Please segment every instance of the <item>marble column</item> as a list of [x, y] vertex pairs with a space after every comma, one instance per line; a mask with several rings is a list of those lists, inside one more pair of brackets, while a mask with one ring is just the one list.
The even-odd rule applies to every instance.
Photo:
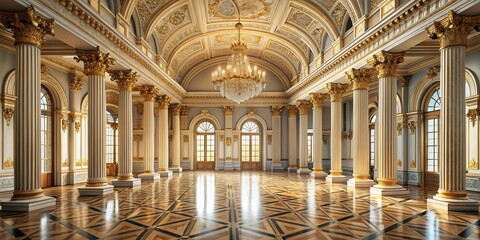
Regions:
[[331, 108], [331, 167], [330, 174], [326, 177], [326, 181], [330, 183], [339, 182], [346, 182], [347, 178], [342, 174], [342, 123], [342, 97], [348, 88], [348, 84], [334, 83], [328, 83], [327, 88], [330, 96]]
[[154, 121], [155, 123], [154, 114], [154, 101], [156, 96], [158, 92], [158, 89], [152, 85], [145, 85], [140, 88], [140, 95], [144, 97], [143, 110], [143, 133], [144, 161], [144, 172], [138, 175], [139, 178], [143, 180], [156, 180], [160, 178], [159, 174], [154, 172], [154, 149], [155, 145], [154, 132]]
[[297, 107], [294, 105], [287, 105], [288, 117], [288, 159], [289, 157], [288, 166], [288, 172], [296, 172], [298, 168], [297, 165], [297, 142], [298, 144], [297, 137], [297, 123], [296, 123], [298, 111]]
[[88, 77], [88, 177], [86, 187], [77, 188], [81, 196], [92, 195], [103, 195], [113, 193], [113, 186], [107, 183], [106, 172], [106, 104], [105, 83], [104, 79], [105, 73], [115, 63], [114, 59], [110, 58], [108, 53], [102, 53], [98, 46], [95, 50], [87, 51], [78, 50], [78, 57], [74, 57], [77, 62], [83, 61], [84, 65], [84, 72]]
[[322, 121], [322, 115], [323, 105], [324, 101], [328, 98], [328, 94], [318, 93], [310, 93], [310, 99], [313, 105], [313, 143], [312, 150], [313, 170], [311, 174], [312, 178], [324, 178], [328, 175], [323, 171], [322, 151], [322, 147], [323, 142], [322, 137], [323, 130]]
[[281, 163], [281, 114], [283, 107], [281, 106], [271, 106], [272, 120], [273, 143], [272, 148], [272, 163], [271, 170], [274, 171], [284, 171], [284, 169]]
[[75, 171], [76, 161], [79, 154], [80, 149], [77, 149], [77, 145], [79, 145], [81, 139], [76, 127], [81, 120], [82, 114], [80, 108], [80, 99], [79, 92], [83, 87], [83, 80], [87, 78], [74, 73], [70, 75], [70, 85], [69, 104], [70, 112], [68, 115], [68, 123], [69, 121], [68, 129], [68, 148], [69, 170], [69, 184], [75, 184]]
[[311, 105], [310, 100], [297, 100], [296, 105], [299, 110], [299, 161], [300, 165], [297, 171], [298, 174], [310, 174], [311, 170], [308, 167], [307, 144], [308, 146], [308, 112]]
[[[225, 137], [225, 165], [224, 169], [228, 171], [234, 170], [235, 169], [233, 161], [233, 113], [235, 109], [235, 105], [230, 105], [228, 106], [224, 106], [223, 108], [224, 112], [225, 128], [225, 133], [224, 131]], [[238, 166], [240, 166], [240, 162]]]
[[376, 158], [378, 174], [377, 184], [370, 189], [371, 194], [384, 195], [401, 195], [410, 194], [407, 190], [398, 184], [397, 175], [397, 161], [398, 157], [397, 150], [397, 132], [396, 128], [397, 124], [396, 115], [397, 79], [396, 74], [398, 64], [402, 63], [404, 53], [392, 53], [383, 51], [374, 55], [368, 62], [378, 70], [379, 85], [377, 118], [375, 131], [377, 148]]
[[132, 91], [138, 79], [138, 74], [129, 69], [125, 71], [114, 71], [110, 72], [111, 80], [116, 82], [118, 86], [119, 92], [118, 128], [117, 134], [118, 138], [118, 178], [112, 181], [112, 185], [115, 187], [133, 187], [141, 184], [141, 180], [133, 177], [132, 171], [133, 167], [133, 118]]
[[15, 83], [16, 101], [14, 115], [14, 130], [15, 134], [14, 153], [15, 158], [14, 165], [14, 189], [12, 199], [0, 202], [3, 211], [31, 211], [48, 207], [55, 207], [56, 199], [48, 196], [44, 196], [40, 181], [41, 172], [40, 163], [40, 102], [41, 80], [41, 45], [45, 38], [45, 34], [53, 35], [53, 20], [46, 20], [36, 15], [33, 6], [21, 12], [0, 12], [0, 20], [6, 28], [12, 29], [16, 50]]
[[171, 98], [165, 95], [161, 95], [156, 97], [156, 101], [158, 104], [158, 120], [157, 124], [158, 134], [157, 138], [158, 162], [159, 170], [157, 173], [162, 177], [168, 177], [172, 176], [172, 171], [168, 169], [169, 159], [169, 143], [168, 134], [169, 136], [168, 129], [168, 109], [170, 104]]
[[181, 139], [180, 138], [180, 114], [181, 106], [177, 104], [177, 105], [173, 106], [172, 111], [172, 117], [173, 139], [172, 138], [173, 145], [173, 149], [172, 147], [173, 155], [172, 153], [173, 162], [172, 167], [169, 169], [175, 173], [180, 173], [182, 172], [182, 168], [180, 164], [181, 159], [180, 152], [181, 151], [180, 144]]
[[368, 90], [370, 81], [375, 77], [375, 69], [364, 69], [366, 68], [359, 69], [353, 68], [345, 74], [352, 84], [353, 96], [353, 139], [352, 143], [353, 161], [353, 178], [349, 179], [347, 183], [349, 187], [371, 187], [376, 183], [370, 178], [369, 169], [369, 162], [370, 158], [369, 153], [370, 138], [369, 127], [369, 116], [368, 101], [369, 95]]
[[476, 27], [477, 31], [480, 26], [480, 16], [467, 16], [457, 15], [451, 10], [445, 19], [435, 23], [427, 29], [431, 38], [440, 40], [440, 84], [441, 94], [440, 131], [439, 188], [436, 195], [431, 199], [426, 200], [428, 208], [438, 209], [452, 211], [479, 211], [479, 202], [469, 198], [465, 190], [466, 172], [466, 122], [465, 117], [466, 113], [465, 98], [465, 47], [467, 43], [468, 36]]

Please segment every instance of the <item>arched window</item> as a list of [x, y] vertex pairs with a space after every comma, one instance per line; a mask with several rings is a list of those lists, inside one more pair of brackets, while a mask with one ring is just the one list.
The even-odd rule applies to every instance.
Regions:
[[425, 187], [430, 188], [438, 188], [439, 157], [439, 127], [440, 122], [439, 119], [441, 103], [441, 90], [437, 87], [429, 94], [427, 96], [425, 103], [424, 119], [425, 131], [424, 148], [425, 146], [425, 159], [424, 163], [425, 173]]
[[[117, 131], [118, 126], [116, 122], [116, 121], [111, 113], [107, 111], [106, 113], [107, 117], [106, 134], [106, 163], [109, 164], [113, 164], [117, 163], [118, 155], [117, 147], [118, 145], [118, 139], [116, 129]], [[109, 175], [113, 176], [115, 175], [112, 171]]]
[[135, 36], [137, 36], [137, 30], [134, 18], [132, 17], [134, 16], [131, 16], [130, 21], [130, 29], [131, 33]]
[[258, 124], [252, 121], [248, 121], [243, 124], [241, 132], [241, 170], [261, 170], [261, 160], [260, 162], [261, 156], [261, 132]]
[[215, 170], [215, 127], [211, 122], [205, 121], [199, 124], [196, 130], [196, 170]]
[[48, 187], [53, 186], [53, 116], [54, 112], [53, 109], [52, 98], [50, 92], [42, 84], [40, 96], [41, 112], [41, 142], [40, 146], [41, 150], [41, 187]]

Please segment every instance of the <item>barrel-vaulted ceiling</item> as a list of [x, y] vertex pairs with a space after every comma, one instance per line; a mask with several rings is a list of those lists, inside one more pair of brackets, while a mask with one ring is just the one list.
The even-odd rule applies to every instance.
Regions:
[[308, 65], [310, 60], [317, 57], [327, 45], [334, 41], [345, 31], [345, 27], [349, 18], [354, 22], [363, 14], [363, 0], [357, 0], [179, 0], [125, 0], [120, 13], [127, 19], [133, 18], [136, 23], [137, 33], [147, 41], [156, 45], [157, 52], [167, 63], [169, 67], [175, 74], [179, 82], [190, 81], [186, 76], [193, 76], [190, 72], [199, 72], [204, 68], [210, 67], [209, 61], [215, 65], [231, 53], [229, 48], [231, 43], [237, 41], [237, 34], [234, 26], [237, 21], [237, 11], [232, 1], [236, 1], [240, 9], [241, 19], [244, 26], [241, 32], [241, 39], [248, 44], [248, 55], [252, 62], [271, 69], [281, 80], [289, 86], [289, 82], [303, 70]]

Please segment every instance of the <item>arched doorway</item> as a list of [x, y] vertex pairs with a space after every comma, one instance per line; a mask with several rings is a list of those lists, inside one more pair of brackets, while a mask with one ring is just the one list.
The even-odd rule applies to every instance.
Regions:
[[247, 121], [242, 125], [241, 132], [241, 170], [251, 170], [256, 171], [261, 170], [261, 147], [262, 143], [261, 139], [262, 139], [260, 128], [256, 122], [252, 121]]
[[195, 133], [196, 137], [196, 159], [195, 157], [196, 165], [196, 170], [215, 170], [215, 128], [213, 124], [207, 121], [205, 121], [200, 123], [196, 129]]
[[376, 151], [375, 138], [375, 129], [376, 117], [376, 113], [375, 113], [370, 117], [369, 128], [370, 139], [369, 142], [369, 153], [370, 164], [369, 168], [370, 178], [373, 179], [375, 178], [375, 155]]
[[53, 176], [54, 176], [53, 157], [54, 156], [53, 151], [54, 142], [53, 133], [54, 126], [53, 123], [54, 116], [52, 96], [48, 89], [42, 85], [40, 94], [41, 116], [40, 126], [41, 128], [40, 132], [41, 164], [41, 187], [43, 188], [50, 187], [54, 185], [54, 181]]
[[424, 170], [425, 168], [424, 175], [424, 187], [431, 189], [438, 189], [439, 183], [439, 137], [440, 121], [441, 91], [437, 84], [431, 91], [427, 93], [427, 97], [425, 102], [424, 111], [424, 132], [425, 136], [424, 143]]
[[117, 176], [118, 172], [118, 138], [117, 134], [118, 124], [113, 114], [106, 110], [106, 117], [107, 121], [106, 130], [106, 158], [107, 176]]

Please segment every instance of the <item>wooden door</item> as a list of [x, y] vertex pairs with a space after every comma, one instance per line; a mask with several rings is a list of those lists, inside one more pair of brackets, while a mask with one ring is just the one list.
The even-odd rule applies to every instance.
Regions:
[[197, 150], [196, 159], [196, 170], [215, 170], [215, 138], [213, 134], [198, 134], [196, 138], [197, 138], [196, 146]]

